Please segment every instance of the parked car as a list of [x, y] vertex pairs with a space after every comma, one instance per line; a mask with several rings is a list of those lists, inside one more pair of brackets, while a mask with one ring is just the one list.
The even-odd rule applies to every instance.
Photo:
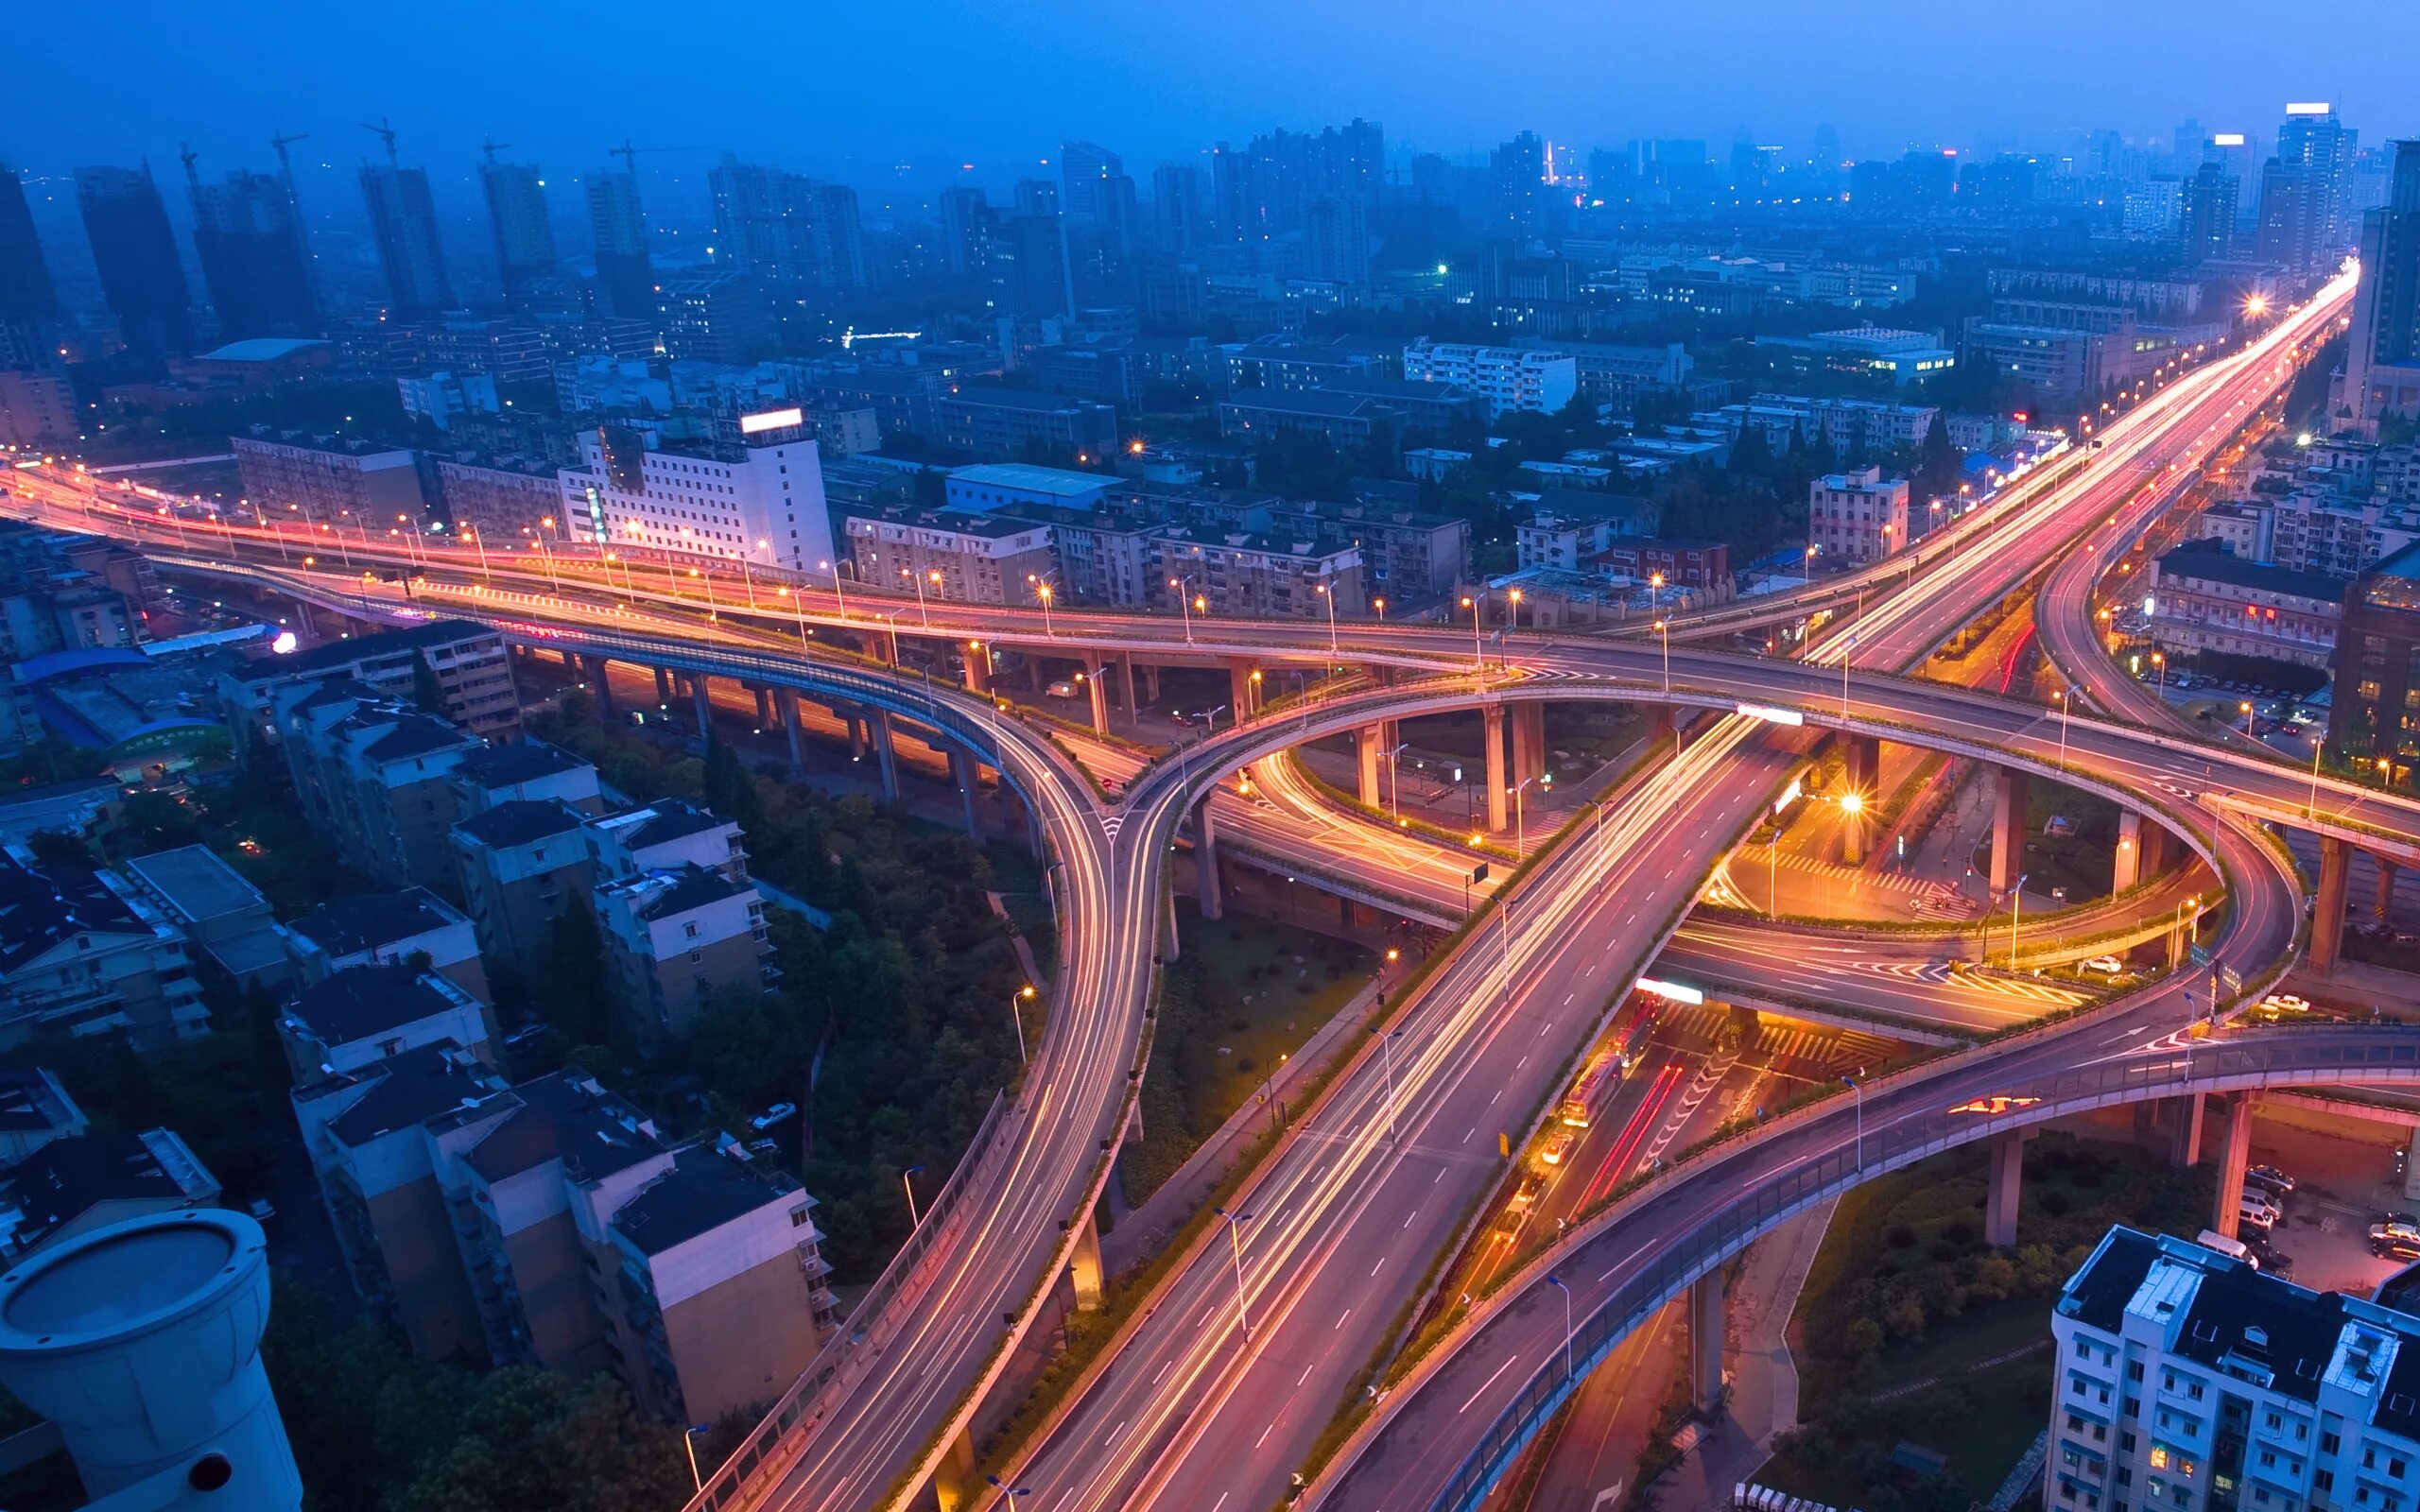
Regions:
[[2273, 1228], [2283, 1216], [2281, 1210], [2256, 1193], [2246, 1192], [2238, 1204], [2238, 1225], [2255, 1228], [2265, 1232]]
[[2296, 1179], [2273, 1165], [2262, 1164], [2249, 1167], [2245, 1173], [2245, 1181], [2281, 1196], [2295, 1191]]
[[760, 1132], [768, 1130], [792, 1116], [798, 1111], [796, 1105], [789, 1102], [777, 1102], [751, 1121], [753, 1128]]
[[2370, 1246], [2375, 1256], [2405, 1261], [2420, 1260], [2420, 1236], [2395, 1233], [2381, 1234], [2374, 1230]]
[[2123, 963], [2117, 955], [2103, 954], [2089, 959], [2083, 963], [2083, 969], [2088, 971], [2098, 972], [2111, 976], [2122, 974], [2125, 969]]
[[1076, 685], [1072, 681], [1061, 680], [1051, 682], [1047, 687], [1047, 695], [1053, 698], [1073, 699], [1078, 696]]
[[2309, 1001], [2297, 995], [2286, 993], [2271, 993], [2261, 1001], [2260, 1006], [2273, 1012], [2306, 1014], [2309, 1012], [2312, 1006]]

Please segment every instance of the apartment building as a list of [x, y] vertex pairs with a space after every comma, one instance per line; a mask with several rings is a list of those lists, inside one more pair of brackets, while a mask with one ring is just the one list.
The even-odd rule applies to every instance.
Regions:
[[1014, 458], [1034, 445], [1086, 460], [1111, 455], [1117, 446], [1116, 411], [1108, 404], [1059, 395], [965, 385], [934, 400], [933, 408], [941, 444], [983, 456]]
[[628, 876], [641, 871], [695, 866], [740, 883], [748, 880], [744, 838], [737, 823], [680, 799], [662, 799], [596, 816], [588, 822], [588, 850], [602, 877]]
[[379, 697], [358, 684], [323, 682], [283, 687], [274, 696], [275, 726], [302, 811], [333, 838], [351, 863], [396, 885], [450, 885], [454, 868], [447, 835], [458, 816], [452, 772], [464, 758], [486, 747], [475, 735], [402, 703]]
[[684, 1035], [710, 996], [723, 988], [768, 991], [778, 975], [766, 932], [762, 899], [753, 885], [690, 862], [672, 868], [654, 868], [598, 885], [593, 900], [619, 998], [650, 1034]]
[[2052, 1512], [2194, 1512], [2217, 1508], [2290, 1512], [2342, 1507], [2398, 1512], [2410, 1506], [2420, 1464], [2420, 1317], [2355, 1296], [2309, 1291], [2198, 1245], [2119, 1228], [2111, 1230], [2065, 1287], [2049, 1320], [2056, 1357], [2043, 1504]]
[[1578, 364], [1574, 357], [1557, 351], [1522, 349], [1435, 341], [1423, 337], [1404, 347], [1403, 376], [1409, 381], [1451, 384], [1478, 396], [1487, 405], [1491, 420], [1517, 410], [1555, 414], [1579, 394]]
[[596, 868], [587, 844], [586, 816], [558, 798], [509, 799], [458, 821], [451, 835], [466, 913], [475, 929], [481, 954], [530, 972], [541, 968], [546, 959], [557, 923], [570, 907], [586, 907]]
[[183, 934], [158, 909], [113, 871], [41, 868], [26, 849], [11, 845], [0, 853], [0, 1049], [43, 1036], [123, 1034], [140, 1049], [209, 1033], [210, 1019]]
[[1245, 390], [1219, 404], [1220, 436], [1233, 439], [1258, 439], [1280, 435], [1317, 436], [1340, 453], [1370, 453], [1392, 459], [1410, 421], [1406, 407], [1368, 394], [1314, 388], [1302, 390]]
[[881, 584], [895, 593], [920, 593], [933, 598], [998, 605], [1033, 603], [1029, 582], [1055, 572], [1051, 526], [1028, 517], [1028, 507], [986, 513], [894, 505], [866, 507], [851, 512], [842, 524], [855, 576], [859, 581]]
[[536, 539], [549, 519], [560, 521], [563, 505], [558, 466], [540, 457], [467, 454], [454, 458], [438, 458], [435, 464], [437, 485], [456, 534], [475, 534], [488, 550], [497, 551]]
[[1528, 518], [1515, 525], [1516, 568], [1524, 572], [1543, 569], [1577, 572], [1616, 541], [1651, 537], [1659, 527], [1661, 507], [1647, 497], [1551, 489], [1540, 496]]
[[89, 1127], [89, 1119], [53, 1074], [43, 1068], [0, 1069], [0, 1167], [13, 1166], [53, 1141], [83, 1134]]
[[481, 1058], [491, 1058], [492, 1031], [485, 1005], [442, 974], [403, 962], [349, 967], [300, 990], [279, 1018], [277, 1028], [293, 1077], [300, 1084], [360, 1069], [371, 1062], [441, 1042], [463, 1047]]
[[299, 982], [309, 987], [353, 968], [426, 957], [430, 967], [482, 1004], [493, 999], [472, 920], [426, 888], [416, 886], [391, 891], [351, 895], [330, 901], [285, 926], [285, 946]]
[[128, 859], [120, 875], [186, 937], [195, 964], [215, 969], [238, 987], [281, 990], [293, 975], [285, 937], [265, 896], [207, 847], [197, 844]]
[[271, 438], [239, 436], [231, 440], [244, 493], [267, 518], [284, 514], [310, 531], [322, 526], [350, 532], [362, 528], [376, 537], [393, 529], [415, 533], [424, 528], [426, 504], [417, 453], [408, 448], [381, 447], [353, 438], [293, 434]]
[[268, 656], [241, 663], [221, 675], [220, 688], [240, 749], [268, 727], [280, 689], [332, 679], [350, 680], [391, 698], [412, 699], [418, 664], [425, 664], [435, 676], [447, 717], [475, 734], [504, 742], [516, 738], [520, 728], [519, 701], [511, 677], [509, 652], [501, 633], [487, 626], [460, 620], [441, 620], [407, 628], [330, 642], [285, 656]]
[[1634, 411], [1637, 402], [1643, 395], [1683, 392], [1690, 383], [1695, 365], [1682, 343], [1650, 347], [1626, 346], [1602, 343], [1532, 340], [1522, 344], [1530, 349], [1573, 359], [1579, 393], [1592, 403], [1611, 406], [1615, 415], [1627, 416]]
[[2171, 550], [2153, 559], [2150, 580], [2151, 635], [2171, 656], [2207, 651], [2261, 658], [2322, 669], [2331, 665], [2342, 617], [2345, 579], [2240, 559], [2199, 541]]
[[1201, 526], [1169, 525], [1153, 532], [1152, 581], [1166, 591], [1205, 599], [1211, 612], [1231, 616], [1310, 619], [1361, 615], [1371, 610], [1360, 547], [1317, 537], [1219, 530]]
[[1769, 446], [1777, 453], [1787, 451], [1794, 436], [1843, 455], [1856, 446], [1878, 452], [1911, 450], [1924, 444], [1941, 413], [1936, 406], [1901, 404], [1864, 400], [1759, 394], [1750, 403], [1730, 404], [1692, 419], [1735, 441], [1750, 427], [1762, 432]]
[[804, 409], [790, 407], [738, 417], [736, 440], [673, 439], [657, 429], [609, 423], [584, 437], [582, 462], [561, 471], [562, 511], [570, 538], [595, 547], [647, 552], [669, 558], [709, 558], [804, 574], [822, 572], [834, 550], [816, 442], [806, 434]]
[[1816, 477], [1809, 485], [1809, 541], [1820, 563], [1860, 565], [1879, 560], [1910, 543], [1910, 489], [1906, 478], [1883, 476], [1879, 468], [1867, 468]]

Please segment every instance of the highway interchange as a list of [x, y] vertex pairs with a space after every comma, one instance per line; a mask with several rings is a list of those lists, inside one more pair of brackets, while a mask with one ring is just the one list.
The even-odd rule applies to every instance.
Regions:
[[[611, 592], [538, 593], [526, 569], [498, 619], [569, 649], [803, 688], [953, 726], [1039, 811], [1059, 866], [1067, 963], [1046, 1044], [952, 1245], [938, 1247], [917, 1305], [877, 1319], [879, 1351], [808, 1412], [775, 1494], [750, 1504], [838, 1508], [874, 1504], [936, 1462], [1003, 1353], [1001, 1317], [1030, 1321], [1029, 1302], [1077, 1242], [1062, 1222], [1090, 1207], [1131, 1092], [1161, 914], [1161, 864], [1200, 798], [1226, 776], [1306, 739], [1426, 712], [1531, 698], [1669, 701], [1713, 712], [1680, 755], [1650, 765], [1614, 795], [1604, 816], [1538, 860], [1495, 904], [1495, 919], [1439, 967], [1238, 1197], [1242, 1268], [1213, 1233], [1121, 1341], [1109, 1368], [1005, 1478], [1043, 1507], [1263, 1507], [1278, 1498], [1340, 1404], [1359, 1395], [1429, 1262], [1456, 1239], [1501, 1173], [1493, 1135], [1520, 1137], [1822, 726], [2034, 767], [2162, 815], [2229, 882], [2231, 903], [2207, 946], [2249, 986], [2283, 965], [2294, 943], [2300, 886], [2276, 845], [2220, 814], [2230, 802], [2296, 812], [2389, 848], [2420, 831], [2412, 804], [2303, 775], [2263, 757], [2194, 748], [2103, 719], [2060, 720], [2033, 704], [1891, 677], [2080, 539], [2098, 557], [2157, 510], [2150, 482], [2187, 470], [2283, 382], [2281, 348], [2335, 318], [2341, 285], [2273, 333], [2260, 351], [2197, 369], [2101, 433], [2100, 450], [2038, 481], [1938, 562], [1835, 624], [1805, 662], [1671, 646], [1638, 641], [1508, 634], [1475, 667], [1470, 636], [1447, 627], [1357, 627], [1331, 652], [1318, 627], [1215, 621], [1179, 628], [1166, 619], [932, 608], [936, 629], [1073, 657], [1304, 658], [1404, 669], [1404, 681], [1283, 710], [1145, 769], [1111, 811], [1057, 749], [983, 699], [768, 647], [775, 638]], [[1531, 1386], [1545, 1306], [1534, 1280], [1495, 1295], [1366, 1426], [1349, 1474], [1322, 1484], [1324, 1505], [1430, 1505], [1502, 1406]], [[1728, 1195], [1839, 1152], [1845, 1111], [1836, 1105], [1672, 1173], [1652, 1210], [1576, 1228], [1552, 1263], [1603, 1279], [1581, 1302], [1609, 1299], [1723, 1214]], [[1927, 1066], [1863, 1094], [1866, 1141], [1919, 1126], [1953, 1100], [2048, 1079], [2095, 1056], [2135, 1056], [2185, 1022], [2199, 976], [2166, 980], [2075, 1024]], [[145, 522], [163, 557], [246, 561], [252, 576], [300, 574], [284, 541], [275, 558], [230, 525], [199, 549]], [[787, 611], [828, 628], [862, 628], [866, 616], [802, 592]], [[2108, 669], [2052, 640], [2052, 656], [2078, 680], [2122, 684]], [[2094, 702], [2132, 718], [2131, 687], [2111, 686]], [[456, 561], [457, 590], [431, 603], [477, 602]], [[1737, 955], [1718, 935], [1681, 947]]]

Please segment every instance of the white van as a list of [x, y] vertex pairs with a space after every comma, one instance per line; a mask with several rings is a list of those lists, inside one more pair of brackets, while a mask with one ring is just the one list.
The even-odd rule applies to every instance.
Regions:
[[2242, 1262], [2255, 1270], [2259, 1269], [2259, 1263], [2249, 1247], [2238, 1240], [2221, 1235], [2213, 1230], [2204, 1229], [2196, 1237], [2196, 1243], [2214, 1251]]
[[2238, 1224], [2256, 1227], [2264, 1232], [2273, 1228], [2283, 1215], [2281, 1210], [2257, 1193], [2246, 1192], [2238, 1202]]

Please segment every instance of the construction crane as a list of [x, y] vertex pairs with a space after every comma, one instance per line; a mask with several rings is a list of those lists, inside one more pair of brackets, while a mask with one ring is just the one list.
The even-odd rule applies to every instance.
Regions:
[[288, 149], [290, 144], [307, 139], [308, 133], [286, 134], [279, 131], [269, 141], [284, 171], [290, 180], [290, 160]]
[[489, 164], [494, 164], [498, 152], [510, 149], [510, 144], [498, 144], [493, 142], [492, 138], [483, 138], [481, 148]]
[[199, 188], [199, 181], [196, 163], [199, 154], [189, 147], [189, 144], [181, 142], [180, 146], [180, 159], [191, 187]]
[[382, 122], [374, 126], [361, 122], [362, 129], [381, 138], [384, 145], [391, 165], [400, 165], [396, 144], [397, 134], [392, 129], [389, 118], [382, 117]]
[[634, 156], [645, 153], [684, 152], [709, 150], [709, 148], [698, 146], [634, 147], [627, 138], [622, 146], [609, 149], [608, 156], [619, 156], [625, 159], [627, 172], [635, 173]]

